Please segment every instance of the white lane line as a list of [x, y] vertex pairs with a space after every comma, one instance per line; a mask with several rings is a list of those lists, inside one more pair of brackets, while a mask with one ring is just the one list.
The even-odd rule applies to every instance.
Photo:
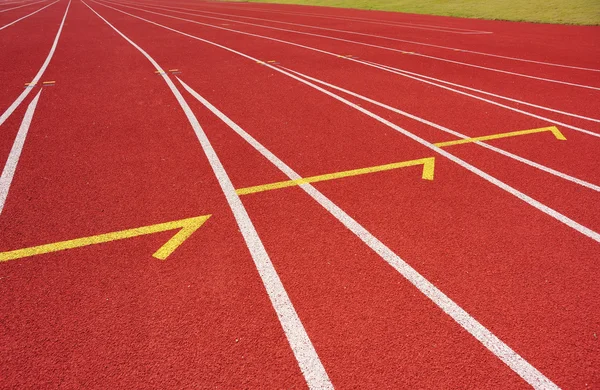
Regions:
[[[397, 271], [463, 328], [479, 341], [490, 351], [533, 387], [540, 389], [555, 389], [559, 388], [534, 367], [475, 319], [428, 280], [419, 273], [343, 210], [310, 184], [302, 184], [300, 187], [384, 260]], [[292, 180], [298, 180], [302, 177], [249, 134], [180, 79], [178, 78], [183, 87], [198, 100]]]
[[1, 175], [0, 176], [0, 213], [2, 213], [8, 194], [26, 138], [34, 113], [38, 101], [42, 90], [42, 88], [31, 102], [28, 107], [25, 114], [10, 151]]
[[526, 59], [517, 57], [507, 56], [453, 47], [432, 44], [424, 42], [401, 39], [379, 35], [363, 33], [355, 31], [328, 28], [319, 26], [288, 22], [277, 20], [253, 17], [240, 15], [215, 12], [203, 10], [169, 6], [160, 7], [141, 3], [137, 3], [127, 2], [127, 4], [142, 5], [147, 7], [167, 10], [171, 10], [175, 9], [199, 12], [232, 17], [276, 23], [309, 28], [344, 33], [364, 36], [412, 44], [417, 45], [467, 53], [504, 59], [529, 63], [565, 68], [587, 71], [600, 72], [600, 69], [589, 68], [541, 61]]
[[[340, 55], [313, 47], [300, 44], [275, 38], [246, 32], [209, 24], [197, 21], [151, 11], [133, 7], [131, 7], [110, 1], [104, 1], [113, 4], [118, 4], [128, 8], [138, 9], [142, 11], [192, 23], [219, 29], [269, 40], [307, 49], [310, 50], [337, 57], [341, 57]], [[457, 84], [449, 83], [451, 84], [482, 93], [529, 106], [577, 118], [596, 122], [600, 122], [600, 120], [547, 107], [511, 98], [477, 89], [464, 86]], [[229, 21], [233, 21], [234, 20], [196, 15], [198, 16]], [[429, 76], [422, 75], [404, 70], [402, 71], [428, 78]], [[356, 61], [354, 62], [359, 62], [365, 64], [370, 63], [370, 61]], [[236, 21], [234, 22], [245, 24], [251, 24], [249, 23]], [[449, 82], [437, 79], [436, 80], [447, 83]], [[278, 30], [293, 31], [293, 30], [280, 29]], [[262, 27], [271, 28], [271, 27], [262, 26]], [[277, 28], [273, 27], [273, 29], [279, 29]]]
[[[446, 62], [484, 70], [499, 73], [541, 81], [600, 91], [600, 87], [592, 86], [536, 76], [515, 72], [494, 68], [433, 56], [415, 52], [410, 55]], [[224, 18], [213, 17], [197, 14], [191, 15], [207, 18], [216, 19], [254, 26], [269, 29], [322, 38], [353, 44], [406, 54], [407, 51], [379, 45], [372, 44], [331, 36], [311, 33], [294, 30], [263, 25]], [[222, 27], [181, 18], [144, 9], [110, 1], [106, 1], [113, 4], [117, 4], [123, 7], [130, 8], [167, 17], [183, 20], [217, 28]], [[189, 14], [185, 12], [171, 10], [170, 12]], [[245, 33], [238, 30], [228, 29], [227, 30], [241, 33]]]
[[222, 7], [227, 9], [260, 12], [274, 13], [278, 15], [295, 15], [346, 21], [355, 21], [381, 25], [386, 25], [400, 27], [409, 27], [417, 29], [430, 30], [443, 32], [469, 35], [478, 34], [493, 34], [493, 32], [452, 27], [419, 24], [407, 22], [387, 21], [376, 20], [364, 18], [358, 18], [345, 16], [343, 17], [317, 14], [283, 11], [268, 10], [259, 8], [250, 8]]
[[364, 62], [386, 67], [390, 69], [399, 71], [414, 75], [431, 80], [437, 81], [449, 85], [461, 88], [486, 95], [520, 104], [547, 111], [588, 121], [600, 123], [600, 119], [593, 118], [560, 110], [531, 103], [497, 94], [478, 89], [436, 78], [412, 72], [386, 65], [379, 64], [374, 62], [365, 60]]
[[[523, 114], [534, 118], [546, 120], [552, 123], [556, 124], [600, 138], [600, 134], [561, 122], [557, 121], [538, 115], [522, 110], [518, 109], [487, 99], [481, 97], [423, 80], [419, 78], [411, 77], [408, 74], [430, 79], [449, 84], [449, 82], [416, 73], [403, 70], [367, 61], [359, 60], [351, 58], [346, 58], [352, 61], [365, 65], [390, 72], [387, 68], [391, 68], [405, 73], [396, 73], [402, 76], [458, 93], [469, 97]], [[172, 18], [211, 27], [269, 40], [294, 46], [336, 57], [340, 57], [340, 55], [313, 47], [265, 36], [240, 31], [212, 25], [192, 20], [166, 15]], [[576, 114], [568, 113], [550, 108], [533, 104], [499, 95], [493, 94], [497, 97], [542, 109], [567, 115], [580, 118], [588, 118]], [[450, 83], [453, 85], [466, 89], [470, 89], [484, 94], [492, 94], [484, 91], [475, 89], [458, 84]], [[588, 119], [595, 120], [593, 117]], [[131, 16], [135, 15], [126, 13]]]
[[34, 2], [26, 4], [19, 6], [6, 9], [4, 9], [0, 10], [0, 13], [6, 12], [12, 10], [24, 7], [36, 4], [43, 2], [45, 2], [48, 0], [42, 0], [40, 1]]
[[[453, 135], [463, 139], [471, 138], [471, 137], [417, 116], [411, 114], [354, 92], [312, 77], [297, 71], [281, 66], [283, 69], [312, 81], [328, 87], [345, 93], [360, 99], [381, 107], [432, 127]], [[473, 142], [473, 143], [528, 165], [566, 180], [598, 192], [600, 192], [600, 186], [585, 181], [519, 156], [481, 141]]]
[[1, 27], [0, 26], [0, 30], [2, 30], [26, 18], [37, 13], [50, 6], [58, 2], [60, 0], [57, 0], [33, 12], [15, 20], [15, 21], [9, 23]]
[[[62, 31], [67, 15], [71, 2], [71, 0], [69, 0], [66, 10], [49, 53], [46, 59], [42, 65], [38, 72], [30, 83], [33, 84], [37, 84], [45, 71], [54, 53], [58, 43], [60, 35]], [[24, 88], [23, 92], [19, 95], [15, 101], [10, 105], [0, 117], [0, 126], [7, 120], [9, 116], [13, 113], [32, 90], [34, 88]]]
[[[491, 100], [443, 85], [428, 80], [435, 80], [443, 83], [450, 84], [448, 81], [441, 80], [396, 68], [369, 61], [365, 61], [348, 58], [346, 59], [369, 66], [389, 72], [394, 73], [400, 76], [431, 85], [469, 97], [516, 112], [535, 118], [550, 122], [582, 133], [596, 137], [600, 137], [600, 133], [596, 133], [591, 131], [549, 118], [516, 108]], [[468, 89], [468, 87], [461, 86], [457, 84], [453, 84], [462, 88]]]
[[[600, 243], [600, 234], [584, 226], [516, 189], [459, 158], [406, 130], [383, 118], [333, 93], [288, 72], [278, 69], [279, 71], [292, 77], [303, 83], [312, 87], [382, 123], [406, 136], [424, 146], [438, 153], [494, 185], [502, 189], [551, 217], [599, 243]], [[269, 67], [277, 69], [274, 65]]]
[[298, 316], [253, 224], [231, 181], [205, 133], [191, 109], [173, 82], [155, 60], [139, 46], [126, 36], [88, 5], [82, 1], [86, 6], [147, 58], [161, 75], [179, 103], [192, 127], [212, 168], [231, 209], [256, 266], [259, 274], [297, 361], [308, 385], [313, 389], [333, 389], [333, 386], [301, 321]]
[[[265, 62], [264, 65], [275, 71], [288, 76], [325, 94], [355, 109], [397, 131], [420, 144], [438, 153], [485, 180], [509, 193], [549, 216], [595, 241], [600, 243], [600, 234], [582, 225], [553, 209], [521, 192], [514, 188], [457, 157], [410, 132], [379, 116], [323, 88], [271, 64]], [[119, 12], [174, 32], [228, 51], [250, 60], [256, 63], [258, 59], [225, 46], [187, 33], [175, 29], [110, 6], [94, 1], [96, 3]]]
[[[14, 2], [2, 2], [1, 1], [0, 6], [17, 5], [15, 4], [24, 5], [28, 5], [34, 3], [31, 1], [18, 1]], [[43, 1], [45, 0], [41, 0], [39, 1]]]
[[[392, 21], [386, 21], [349, 17], [327, 17], [341, 20], [354, 21], [358, 21], [375, 24], [415, 29], [437, 31], [447, 33], [470, 35], [479, 34], [493, 34], [493, 32], [451, 27], [406, 22]], [[313, 14], [307, 14], [291, 12], [279, 12], [271, 10], [266, 11], [255, 9], [243, 9], [232, 7], [221, 7], [227, 10], [237, 10], [274, 13], [282, 15], [284, 14], [306, 16], [310, 16], [320, 18], [327, 16], [316, 16]], [[144, 3], [136, 2], [137, 4], [146, 5], [159, 5], [156, 3]], [[199, 4], [185, 4], [177, 3], [177, 5], [197, 5]], [[214, 6], [214, 3], [209, 5]], [[208, 5], [210, 4], [204, 4], [202, 5]]]
[[28, 1], [4, 1], [0, 2], [0, 5], [4, 6], [7, 5], [19, 4], [23, 4], [28, 3], [26, 4], [31, 4], [31, 1], [27, 0]]
[[2, 2], [1, 1], [0, 6], [5, 6], [19, 4], [23, 4], [27, 2], [23, 1], [19, 1], [17, 2]]

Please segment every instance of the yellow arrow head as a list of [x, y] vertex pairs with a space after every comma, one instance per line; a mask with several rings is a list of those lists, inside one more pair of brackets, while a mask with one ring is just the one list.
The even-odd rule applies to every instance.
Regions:
[[566, 140], [566, 138], [560, 131], [556, 126], [550, 126], [552, 127], [548, 127], [548, 128], [554, 135], [558, 140]]
[[433, 180], [434, 178], [435, 161], [435, 157], [429, 157], [431, 158], [427, 158], [423, 159], [423, 164], [422, 179], [429, 180]]
[[[185, 240], [205, 223], [211, 215], [205, 215], [207, 216], [202, 216], [185, 219], [168, 223], [164, 225], [170, 225], [173, 229], [181, 226], [181, 230], [155, 252], [152, 256], [163, 261], [185, 241]], [[164, 226], [167, 231], [170, 226]]]

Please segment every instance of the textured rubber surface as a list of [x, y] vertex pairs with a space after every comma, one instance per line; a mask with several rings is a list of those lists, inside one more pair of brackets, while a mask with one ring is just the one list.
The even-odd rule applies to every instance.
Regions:
[[[600, 88], [600, 28], [526, 24], [297, 6], [157, 0], [145, 4], [64, 0], [0, 32], [0, 82], [0, 116], [44, 63], [68, 5], [68, 14], [55, 52], [39, 83], [0, 128], [0, 158], [4, 167], [29, 102], [42, 90], [0, 220], [0, 252], [211, 214], [210, 218], [163, 262], [151, 255], [175, 234], [171, 231], [41, 255], [0, 262], [0, 387], [10, 388], [304, 388], [307, 384], [219, 184], [181, 107], [151, 62], [91, 10], [88, 5], [152, 57], [174, 82], [197, 117], [236, 189], [288, 180], [286, 176], [180, 85], [183, 81], [303, 177], [435, 156], [435, 180], [422, 180], [420, 165], [315, 183], [315, 187], [557, 386], [569, 389], [600, 387], [600, 244], [370, 116], [272, 68], [192, 37], [211, 41], [282, 69], [286, 68], [348, 90], [471, 137], [545, 127], [553, 123], [348, 59], [300, 47], [291, 43], [385, 65], [577, 115], [584, 119], [536, 108], [456, 87], [461, 91], [599, 134], [600, 91], [493, 71], [363, 45], [174, 12], [214, 12], [206, 15], [342, 38], [512, 72]], [[339, 388], [527, 388], [529, 384], [409, 282], [298, 186], [240, 196], [332, 384]], [[591, 230], [600, 231], [600, 193], [468, 142], [443, 149]], [[600, 137], [558, 125], [566, 141], [546, 132], [485, 141], [493, 146], [595, 185], [600, 185]], [[455, 140], [457, 136], [331, 88], [326, 89], [432, 143]], [[511, 57], [505, 58], [283, 24], [276, 21], [358, 32]], [[0, 14], [0, 25], [20, 17], [48, 3], [41, 3]], [[225, 30], [169, 17], [173, 16], [229, 29]], [[483, 34], [457, 34], [451, 29], [487, 32]], [[117, 10], [161, 24], [174, 32]]]

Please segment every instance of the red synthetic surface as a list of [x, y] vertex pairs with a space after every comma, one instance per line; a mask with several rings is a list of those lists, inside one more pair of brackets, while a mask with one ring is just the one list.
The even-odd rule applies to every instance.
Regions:
[[[180, 69], [181, 74], [169, 75], [200, 122], [236, 189], [286, 180], [286, 176], [193, 97], [176, 81], [179, 77], [303, 177], [436, 156], [435, 180], [420, 180], [421, 166], [320, 182], [314, 186], [556, 385], [572, 389], [600, 388], [600, 246], [595, 241], [385, 125], [311, 87], [248, 58], [119, 12], [109, 6], [262, 60], [276, 60], [280, 65], [374, 99], [472, 137], [549, 126], [553, 123], [368, 66], [272, 39], [276, 39], [386, 65], [593, 119], [577, 118], [496, 98], [490, 100], [600, 134], [600, 28], [500, 22], [326, 8], [258, 4], [152, 0], [144, 2], [163, 9], [85, 1], [165, 69]], [[181, 107], [151, 62], [79, 0], [71, 1], [57, 49], [40, 81], [57, 81], [54, 87], [43, 88], [0, 219], [0, 252], [208, 214], [213, 216], [164, 262], [150, 256], [174, 234], [166, 232], [0, 263], [0, 388], [305, 388], [305, 380], [219, 183]], [[526, 382], [297, 186], [240, 197], [333, 385], [339, 388], [528, 388]], [[600, 195], [596, 190], [559, 178], [471, 143], [444, 148], [449, 152], [591, 230], [600, 231]], [[0, 75], [0, 115], [15, 100], [45, 61], [69, 1], [62, 0], [0, 32]], [[558, 125], [567, 140], [559, 141], [548, 132], [488, 141], [491, 145], [598, 186], [600, 182], [600, 138]], [[334, 90], [328, 89], [430, 142], [454, 140], [456, 136]], [[238, 23], [234, 20], [364, 42], [507, 71], [594, 87], [586, 88], [517, 76], [366, 46]], [[6, 162], [28, 104], [41, 89], [38, 85], [0, 128], [0, 158]], [[285, 24], [276, 21], [358, 32], [568, 66], [560, 67]], [[44, 2], [0, 14], [0, 27], [49, 3]], [[168, 17], [175, 16], [233, 30], [229, 31]], [[481, 31], [486, 34], [458, 34], [459, 29]]]

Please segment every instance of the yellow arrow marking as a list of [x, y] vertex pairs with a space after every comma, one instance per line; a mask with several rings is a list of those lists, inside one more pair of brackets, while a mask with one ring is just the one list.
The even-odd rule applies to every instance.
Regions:
[[182, 229], [155, 252], [152, 256], [158, 259], [164, 260], [174, 251], [212, 215], [206, 215], [190, 218], [131, 229], [70, 240], [53, 243], [0, 253], [0, 262], [70, 249], [124, 239], [166, 231], [177, 229]]
[[510, 132], [491, 135], [472, 138], [469, 138], [451, 141], [435, 143], [434, 145], [439, 147], [443, 147], [467, 143], [497, 139], [517, 136], [536, 133], [544, 132], [548, 131], [553, 133], [555, 137], [559, 140], [567, 140], [564, 136], [556, 126], [552, 126], [548, 127], [534, 129]]
[[395, 163], [345, 171], [293, 180], [291, 180], [256, 186], [244, 188], [236, 190], [237, 195], [245, 195], [260, 192], [283, 188], [309, 183], [331, 180], [346, 177], [359, 175], [383, 171], [412, 166], [423, 165], [422, 179], [429, 180], [433, 180], [434, 176], [435, 157], [426, 158]]

